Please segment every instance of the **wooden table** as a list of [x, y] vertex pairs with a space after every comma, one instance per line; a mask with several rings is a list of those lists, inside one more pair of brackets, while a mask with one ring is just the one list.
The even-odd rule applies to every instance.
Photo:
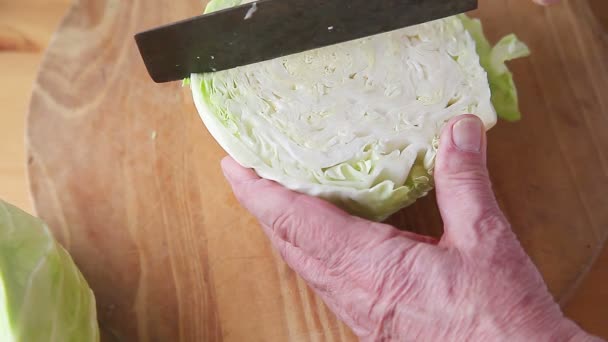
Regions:
[[[25, 116], [32, 85], [41, 57], [53, 31], [70, 3], [70, 0], [19, 0], [21, 1], [0, 0], [0, 103], [3, 107], [0, 111], [0, 197], [31, 212], [33, 208], [27, 190], [28, 186], [25, 168], [24, 128]], [[608, 339], [608, 325], [606, 321], [608, 314], [608, 250], [606, 248], [578, 290], [565, 307], [566, 314], [577, 321], [587, 330]], [[608, 4], [603, 0], [589, 0], [604, 23], [608, 27]]]

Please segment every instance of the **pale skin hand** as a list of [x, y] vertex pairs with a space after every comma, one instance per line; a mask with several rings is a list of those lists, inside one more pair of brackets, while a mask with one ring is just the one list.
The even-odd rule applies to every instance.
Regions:
[[[366, 221], [349, 215], [327, 202], [290, 191], [271, 181], [260, 179], [253, 171], [244, 169], [228, 156], [222, 162], [222, 167], [238, 200], [258, 218], [266, 234], [284, 259], [315, 291], [338, 317], [365, 341], [602, 341], [587, 334], [564, 316], [549, 292], [540, 274], [524, 251], [496, 202], [486, 168], [486, 137], [480, 121], [474, 116], [468, 115], [453, 119], [444, 127], [436, 161], [435, 178], [438, 205], [444, 222], [444, 234], [440, 240], [398, 230], [388, 225]], [[533, 0], [540, 4], [556, 3], [551, 0]]]
[[486, 139], [482, 124], [476, 116], [468, 115], [453, 119], [444, 127], [436, 162], [435, 177], [437, 200], [444, 223], [444, 234], [440, 241], [351, 216], [325, 201], [290, 191], [272, 181], [261, 179], [252, 171], [241, 167], [229, 157], [222, 161], [223, 170], [238, 200], [258, 218], [265, 232], [288, 265], [302, 277], [338, 317], [348, 325], [363, 341], [572, 341], [595, 340], [566, 318], [550, 294], [539, 273], [520, 245], [494, 198], [486, 167]]

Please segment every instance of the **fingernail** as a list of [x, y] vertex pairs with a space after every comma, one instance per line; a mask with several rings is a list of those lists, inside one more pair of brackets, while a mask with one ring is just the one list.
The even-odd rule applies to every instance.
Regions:
[[468, 117], [460, 120], [453, 125], [452, 132], [452, 139], [456, 147], [462, 151], [469, 152], [480, 152], [482, 139], [482, 124], [480, 119]]

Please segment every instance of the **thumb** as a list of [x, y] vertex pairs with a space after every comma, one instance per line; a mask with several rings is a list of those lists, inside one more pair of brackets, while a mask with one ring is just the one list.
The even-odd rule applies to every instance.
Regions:
[[477, 228], [489, 219], [503, 218], [497, 204], [491, 186], [486, 165], [486, 153], [487, 149], [485, 129], [481, 120], [473, 115], [464, 115], [455, 118], [447, 123], [442, 132], [440, 139], [440, 145], [436, 161], [435, 178], [437, 201], [444, 224], [445, 232], [443, 242], [457, 243], [461, 242], [469, 244], [477, 240], [475, 234]]

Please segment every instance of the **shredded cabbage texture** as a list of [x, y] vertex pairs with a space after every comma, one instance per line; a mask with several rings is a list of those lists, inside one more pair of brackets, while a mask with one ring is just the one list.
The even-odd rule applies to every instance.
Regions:
[[[461, 15], [430, 22], [395, 31], [228, 70], [204, 74], [192, 74], [190, 84], [197, 109], [206, 127], [222, 147], [243, 166], [254, 169], [260, 176], [277, 182], [293, 190], [326, 199], [353, 214], [379, 222], [428, 193], [433, 188], [432, 175], [440, 130], [449, 119], [460, 114], [471, 113], [479, 116], [488, 130], [497, 123], [497, 107], [507, 114], [509, 119], [517, 119], [519, 114], [514, 83], [504, 61], [527, 54], [527, 48], [511, 34], [493, 49], [483, 35], [480, 22]], [[206, 13], [249, 2], [237, 0], [214, 0], [209, 3]]]

